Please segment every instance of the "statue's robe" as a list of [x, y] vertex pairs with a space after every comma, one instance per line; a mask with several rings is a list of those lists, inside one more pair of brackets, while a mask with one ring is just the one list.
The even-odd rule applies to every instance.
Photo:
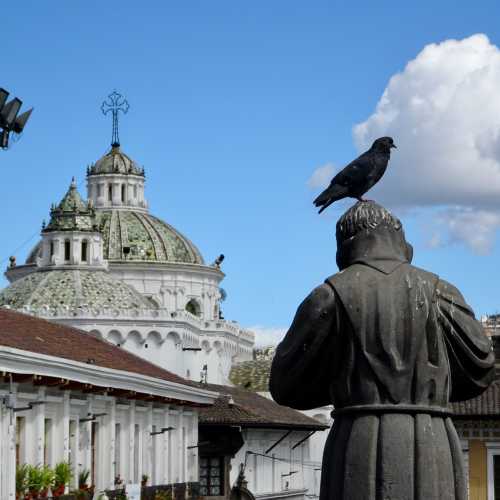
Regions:
[[337, 253], [337, 262], [342, 270], [313, 291], [300, 306], [285, 339], [278, 346], [271, 370], [270, 390], [277, 403], [299, 409], [307, 409], [334, 404], [334, 423], [325, 446], [322, 470], [320, 500], [466, 500], [467, 494], [461, 446], [450, 416], [450, 401], [466, 400], [482, 393], [494, 378], [494, 357], [489, 340], [458, 290], [435, 275], [412, 266], [410, 253], [402, 232], [383, 230], [349, 240]]

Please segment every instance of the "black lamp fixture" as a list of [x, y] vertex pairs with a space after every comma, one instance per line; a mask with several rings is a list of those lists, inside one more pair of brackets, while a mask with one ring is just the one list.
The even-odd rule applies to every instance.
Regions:
[[7, 149], [9, 144], [9, 134], [12, 132], [16, 134], [21, 134], [34, 108], [32, 108], [19, 115], [20, 110], [22, 105], [22, 101], [16, 97], [7, 102], [9, 92], [2, 88], [0, 88], [0, 148]]

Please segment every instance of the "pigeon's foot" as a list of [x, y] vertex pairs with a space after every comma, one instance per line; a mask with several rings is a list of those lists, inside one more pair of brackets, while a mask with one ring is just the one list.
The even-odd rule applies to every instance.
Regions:
[[362, 198], [363, 197], [357, 197], [357, 200], [361, 202], [373, 202], [374, 200]]

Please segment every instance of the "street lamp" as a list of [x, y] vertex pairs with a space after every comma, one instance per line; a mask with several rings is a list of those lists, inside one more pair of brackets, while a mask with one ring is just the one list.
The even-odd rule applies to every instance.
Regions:
[[8, 148], [10, 131], [20, 135], [23, 130], [32, 112], [33, 108], [30, 109], [19, 115], [18, 114], [22, 106], [22, 102], [19, 98], [14, 98], [7, 102], [9, 94], [5, 89], [0, 88], [0, 148], [4, 149]]

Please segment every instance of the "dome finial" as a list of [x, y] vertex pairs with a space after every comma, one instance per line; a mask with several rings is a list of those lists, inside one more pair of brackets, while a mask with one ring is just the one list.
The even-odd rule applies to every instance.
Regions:
[[130, 106], [127, 100], [120, 94], [115, 90], [108, 96], [108, 100], [103, 102], [101, 108], [103, 114], [105, 115], [111, 112], [112, 114], [112, 142], [111, 144], [112, 148], [117, 148], [120, 146], [118, 130], [118, 116], [119, 110], [125, 114], [127, 113]]
[[76, 181], [74, 176], [73, 176], [71, 181], [70, 188], [75, 189], [76, 189]]

